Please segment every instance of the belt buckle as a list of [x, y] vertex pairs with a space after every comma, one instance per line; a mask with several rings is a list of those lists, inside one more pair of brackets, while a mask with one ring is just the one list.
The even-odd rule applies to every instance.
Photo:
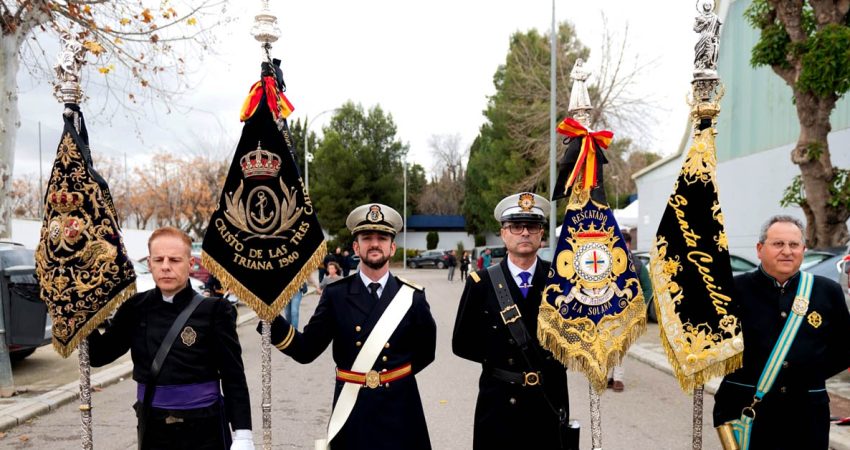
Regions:
[[365, 380], [364, 382], [365, 386], [371, 389], [375, 389], [381, 385], [380, 378], [380, 374], [375, 370], [371, 370], [365, 374]]
[[523, 372], [523, 386], [537, 386], [540, 382], [539, 372]]
[[514, 322], [520, 318], [521, 314], [516, 304], [513, 304], [500, 311], [500, 314], [504, 324], [506, 325]]
[[180, 423], [184, 422], [184, 418], [175, 417], [170, 415], [165, 418], [165, 422], [168, 426], [169, 425], [177, 423]]

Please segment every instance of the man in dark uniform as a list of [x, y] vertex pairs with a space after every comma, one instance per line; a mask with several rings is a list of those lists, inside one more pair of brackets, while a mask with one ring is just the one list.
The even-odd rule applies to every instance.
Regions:
[[522, 321], [530, 338], [523, 352], [508, 327], [516, 313], [503, 312], [487, 268], [470, 274], [461, 298], [453, 335], [453, 352], [458, 356], [483, 364], [475, 415], [473, 449], [507, 448], [524, 449], [566, 449], [568, 443], [563, 442], [562, 433], [568, 414], [567, 376], [564, 367], [539, 345], [537, 338], [537, 317], [543, 289], [551, 264], [537, 258], [549, 209], [549, 202], [536, 194], [522, 193], [504, 198], [495, 209], [494, 216], [502, 225], [500, 234], [507, 250], [507, 257], [495, 268], [503, 274], [511, 298], [518, 308], [521, 316], [517, 320]]
[[431, 449], [423, 408], [414, 375], [431, 363], [435, 358], [436, 327], [422, 288], [410, 282], [394, 276], [389, 271], [389, 261], [397, 248], [393, 240], [402, 225], [401, 216], [390, 207], [379, 204], [367, 204], [352, 210], [345, 223], [354, 236], [353, 250], [362, 259], [360, 272], [327, 285], [312, 317], [301, 334], [280, 316], [272, 322], [272, 343], [281, 351], [301, 363], [313, 362], [333, 340], [333, 358], [337, 365], [333, 412], [328, 432], [331, 449]]
[[[827, 278], [815, 276], [807, 311], [773, 385], [761, 402], [754, 406], [755, 415], [749, 449], [827, 449], [829, 438], [829, 398], [825, 388], [825, 380], [850, 366], [850, 317], [840, 286]], [[761, 263], [758, 269], [735, 277], [737, 316], [741, 320], [744, 342], [743, 367], [725, 377], [715, 396], [714, 418], [715, 426], [741, 417], [742, 409], [752, 404], [756, 385], [791, 311], [800, 278], [800, 268], [805, 250], [803, 225], [798, 219], [788, 216], [773, 216], [763, 226], [756, 248]]]
[[[91, 366], [98, 367], [108, 364], [130, 350], [134, 364], [133, 377], [138, 384], [136, 409], [141, 427], [144, 431], [142, 449], [223, 449], [242, 450], [253, 449], [250, 403], [235, 323], [236, 312], [229, 302], [218, 298], [204, 298], [188, 318], [163, 362], [156, 380], [151, 379], [152, 363], [166, 335], [180, 313], [199, 295], [189, 286], [188, 275], [192, 262], [190, 238], [183, 231], [170, 227], [155, 230], [149, 240], [149, 265], [156, 284], [155, 289], [135, 295], [119, 308], [112, 323], [103, 335], [98, 330], [89, 335]], [[150, 409], [141, 408], [146, 390], [151, 388], [155, 384]], [[232, 438], [229, 427], [234, 430]]]

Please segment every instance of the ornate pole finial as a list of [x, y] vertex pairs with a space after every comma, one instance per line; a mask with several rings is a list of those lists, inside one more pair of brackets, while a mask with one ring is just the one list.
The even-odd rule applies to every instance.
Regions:
[[59, 53], [56, 66], [54, 68], [58, 80], [54, 86], [54, 95], [60, 102], [68, 104], [79, 104], [82, 97], [82, 91], [80, 86], [81, 74], [81, 69], [85, 62], [85, 52], [86, 50], [80, 42], [73, 38], [69, 32], [64, 32], [61, 37], [62, 41], [62, 51]]
[[593, 108], [590, 99], [586, 83], [590, 75], [590, 71], [584, 68], [584, 60], [578, 57], [569, 77], [573, 80], [573, 84], [570, 95], [568, 110], [579, 123], [588, 128], [590, 127], [590, 113]]
[[258, 42], [260, 42], [268, 57], [271, 49], [271, 43], [276, 42], [280, 36], [281, 33], [277, 23], [277, 16], [272, 13], [269, 8], [269, 4], [268, 0], [262, 0], [263, 5], [260, 13], [255, 16], [255, 22], [252, 30], [252, 34]]
[[699, 39], [695, 46], [695, 52], [693, 78], [695, 101], [708, 101], [713, 91], [719, 83], [719, 78], [717, 70], [717, 64], [720, 44], [719, 35], [721, 23], [717, 15], [714, 11], [715, 4], [714, 0], [697, 0], [696, 5], [698, 13], [693, 28], [695, 32], [699, 33]]

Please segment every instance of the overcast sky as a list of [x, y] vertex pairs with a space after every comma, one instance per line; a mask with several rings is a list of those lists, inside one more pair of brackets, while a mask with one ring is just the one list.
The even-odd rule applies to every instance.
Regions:
[[[273, 56], [282, 58], [288, 97], [296, 108], [292, 118], [315, 115], [351, 100], [367, 108], [378, 104], [395, 118], [400, 139], [410, 145], [409, 161], [432, 167], [427, 138], [434, 134], [460, 134], [465, 147], [471, 144], [481, 126], [488, 96], [494, 93], [492, 77], [498, 66], [504, 62], [511, 34], [535, 28], [546, 34], [551, 26], [551, 1], [494, 0], [413, 2], [393, 0], [315, 0], [305, 1], [271, 0], [272, 12], [278, 16], [282, 37], [273, 46]], [[84, 103], [93, 151], [121, 157], [126, 156], [131, 167], [156, 151], [189, 152], [197, 135], [213, 143], [226, 142], [234, 146], [240, 133], [239, 110], [250, 85], [258, 79], [260, 50], [250, 31], [260, 0], [231, 2], [230, 14], [246, 11], [220, 31], [216, 55], [205, 57], [205, 69], [192, 82], [196, 87], [179, 101], [194, 109], [142, 117], [137, 125], [122, 115], [101, 118]], [[620, 31], [629, 24], [629, 52], [644, 61], [657, 61], [642, 80], [639, 94], [653, 98], [664, 110], [657, 114], [658, 123], [647, 130], [655, 151], [668, 154], [675, 151], [687, 119], [686, 97], [692, 70], [693, 48], [697, 35], [692, 30], [696, 9], [690, 1], [663, 2], [664, 10], [649, 7], [645, 1], [601, 0], [583, 2], [557, 0], [555, 18], [575, 24], [580, 40], [591, 49], [590, 68], [597, 68], [603, 11], [611, 28]], [[42, 147], [46, 174], [49, 169], [61, 131], [61, 105], [52, 98], [52, 87], [46, 80], [32, 79], [23, 69], [19, 75], [22, 125], [19, 130], [15, 166], [15, 176], [38, 173], [38, 121], [42, 122]], [[318, 131], [331, 115], [326, 113], [310, 129]], [[90, 65], [83, 76], [101, 76]], [[567, 111], [558, 111], [560, 121]], [[136, 136], [139, 127], [145, 136]]]

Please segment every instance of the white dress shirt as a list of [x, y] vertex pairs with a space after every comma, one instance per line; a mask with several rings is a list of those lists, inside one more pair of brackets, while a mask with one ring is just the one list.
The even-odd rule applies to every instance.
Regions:
[[380, 298], [384, 289], [389, 278], [390, 274], [388, 270], [379, 280], [372, 280], [365, 275], [362, 271], [358, 272], [358, 273], [365, 287], [369, 290], [369, 284], [376, 282], [380, 284], [377, 293], [378, 298]]

